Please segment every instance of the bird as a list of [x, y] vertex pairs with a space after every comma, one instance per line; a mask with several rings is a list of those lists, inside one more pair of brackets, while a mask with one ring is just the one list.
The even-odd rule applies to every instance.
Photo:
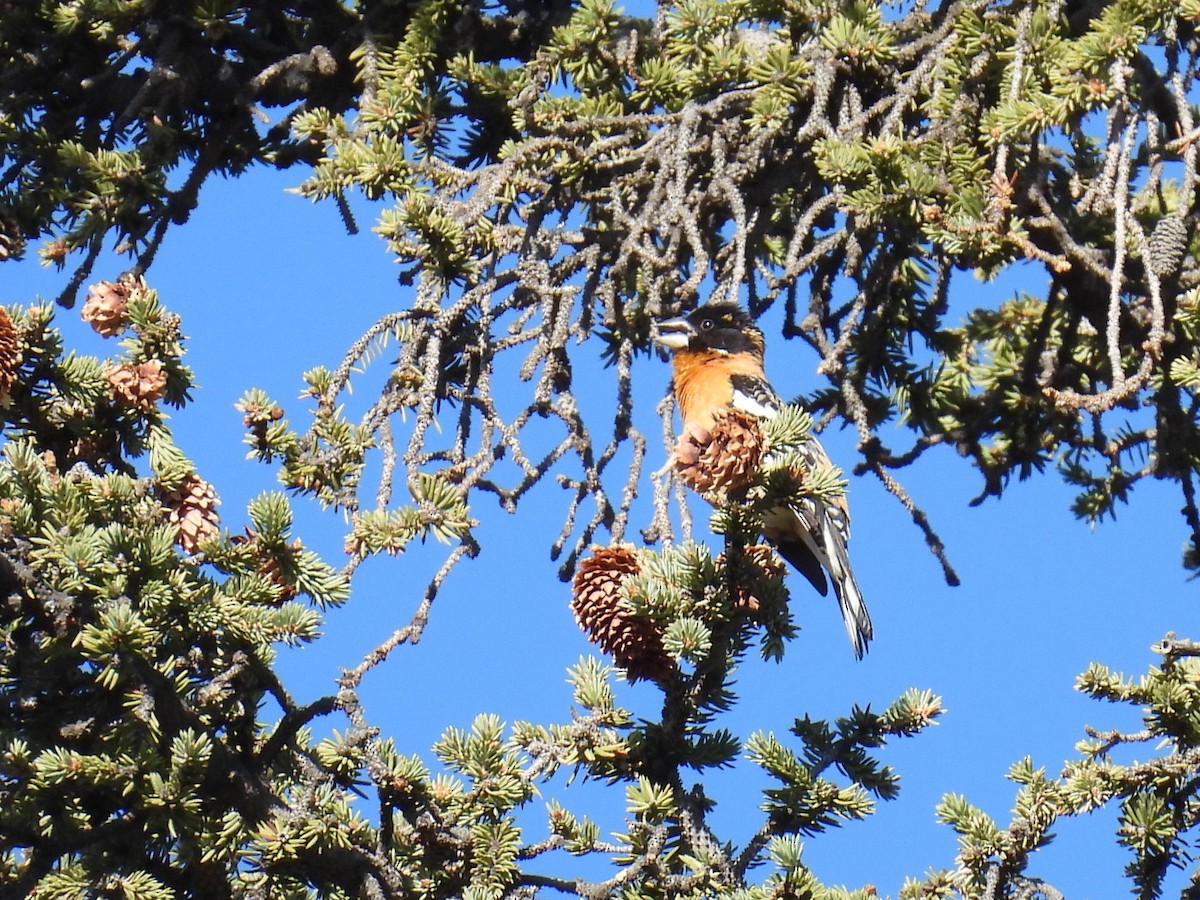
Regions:
[[[765, 344], [763, 334], [748, 313], [736, 302], [710, 302], [681, 317], [656, 320], [653, 327], [652, 340], [672, 353], [674, 393], [684, 433], [711, 428], [722, 410], [737, 409], [764, 420], [778, 416], [785, 404], [768, 380], [764, 370]], [[815, 498], [769, 510], [763, 518], [763, 537], [824, 596], [831, 581], [855, 656], [861, 660], [874, 636], [872, 622], [849, 560], [850, 516], [844, 495], [831, 503]], [[834, 467], [821, 444], [813, 437], [801, 447], [814, 471]]]

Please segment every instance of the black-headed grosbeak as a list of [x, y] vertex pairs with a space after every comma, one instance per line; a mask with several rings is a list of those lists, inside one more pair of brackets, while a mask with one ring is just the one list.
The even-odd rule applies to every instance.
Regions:
[[[657, 321], [653, 340], [673, 352], [674, 392], [683, 422], [684, 433], [696, 428], [712, 428], [716, 412], [732, 407], [764, 419], [774, 418], [785, 404], [767, 380], [764, 370], [765, 341], [749, 315], [735, 303], [714, 303], [699, 308], [684, 317]], [[829, 574], [856, 657], [861, 659], [873, 635], [873, 625], [850, 564], [847, 550], [850, 516], [844, 496], [831, 505], [816, 499], [771, 510], [763, 519], [763, 536], [823, 595], [827, 595]], [[813, 469], [833, 468], [821, 444], [814, 438], [803, 445]]]

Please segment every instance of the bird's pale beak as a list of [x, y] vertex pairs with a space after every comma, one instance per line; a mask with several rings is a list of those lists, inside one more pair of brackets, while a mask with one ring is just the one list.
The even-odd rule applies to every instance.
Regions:
[[653, 326], [652, 339], [659, 345], [672, 350], [685, 349], [689, 344], [691, 339], [695, 334], [695, 329], [687, 319], [681, 317], [657, 321]]

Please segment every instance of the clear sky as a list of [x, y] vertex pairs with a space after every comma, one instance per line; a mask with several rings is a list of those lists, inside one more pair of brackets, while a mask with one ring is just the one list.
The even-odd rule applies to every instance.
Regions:
[[[898, 474], [943, 538], [963, 585], [950, 589], [907, 513], [872, 476], [851, 479], [852, 557], [878, 636], [864, 662], [855, 663], [835, 605], [792, 576], [793, 608], [803, 630], [780, 665], [749, 658], [738, 675], [739, 705], [723, 724], [744, 737], [759, 727], [784, 735], [796, 716], [835, 717], [856, 704], [882, 708], [910, 686], [934, 689], [949, 709], [939, 727], [879, 752], [902, 776], [900, 797], [869, 820], [806, 841], [805, 860], [823, 881], [895, 894], [905, 876], [952, 865], [956, 838], [949, 827], [935, 823], [934, 806], [946, 792], [962, 793], [1006, 825], [1015, 789], [1003, 773], [1026, 754], [1056, 775], [1088, 725], [1137, 731], [1141, 723], [1123, 707], [1103, 706], [1073, 691], [1074, 679], [1093, 659], [1135, 674], [1157, 661], [1148, 648], [1169, 630], [1198, 639], [1194, 592], [1179, 561], [1185, 532], [1176, 488], [1143, 483], [1117, 519], [1092, 531], [1068, 512], [1071, 495], [1053, 473], [1011, 486], [1005, 498], [968, 510], [980, 478], [947, 449]], [[412, 301], [382, 241], [368, 231], [371, 214], [359, 217], [364, 233], [348, 238], [332, 205], [316, 205], [284, 192], [301, 174], [258, 172], [239, 180], [208, 183], [190, 223], [171, 232], [148, 278], [168, 306], [182, 315], [199, 387], [195, 401], [171, 422], [181, 444], [220, 493], [225, 527], [240, 530], [248, 498], [276, 486], [273, 469], [246, 459], [236, 401], [249, 386], [265, 388], [295, 423], [305, 423], [300, 372], [319, 364], [335, 367], [348, 345], [380, 315]], [[438, 598], [422, 642], [401, 648], [363, 684], [367, 714], [402, 750], [435, 762], [428, 749], [447, 725], [467, 727], [479, 711], [543, 723], [569, 721], [571, 697], [564, 670], [592, 650], [571, 619], [568, 587], [558, 581], [548, 553], [565, 513], [566, 493], [546, 483], [511, 518], [482, 496], [473, 508], [483, 553], [455, 570]], [[334, 692], [334, 677], [408, 621], [446, 548], [437, 543], [363, 565], [347, 607], [329, 612], [320, 643], [281, 654], [284, 682], [302, 700]], [[1060, 825], [1059, 836], [1029, 869], [1072, 898], [1118, 896], [1129, 889], [1120, 872], [1128, 859], [1113, 840], [1114, 815], [1107, 811]], [[705, 779], [719, 806], [712, 820], [720, 837], [742, 844], [759, 825], [756, 791], [767, 781], [748, 763]], [[622, 831], [622, 792], [558, 779], [545, 786], [543, 797], [599, 819], [603, 831]], [[785, 398], [816, 386], [816, 356], [805, 347], [770, 334], [767, 370]], [[27, 261], [0, 266], [0, 301], [8, 304], [57, 295], [68, 274], [39, 268], [32, 247]], [[334, 564], [341, 564], [342, 518], [297, 500], [298, 534]], [[636, 363], [635, 401], [649, 412], [667, 387], [668, 366], [644, 356]], [[79, 321], [78, 308], [59, 313], [70, 346], [103, 356], [118, 352]], [[994, 305], [1014, 293], [1013, 278], [982, 286], [965, 276], [958, 284], [958, 301]], [[640, 684], [619, 695], [635, 715], [656, 716], [661, 702], [654, 688]], [[847, 430], [822, 436], [833, 459], [849, 470], [855, 461], [853, 435]], [[638, 425], [651, 437], [647, 472], [663, 464], [657, 424], [643, 416]], [[545, 835], [541, 803], [534, 801], [526, 835], [535, 841]], [[91, 279], [115, 278], [127, 264], [107, 256]], [[612, 391], [604, 373], [578, 373], [604, 398]], [[1043, 281], [1027, 275], [1026, 288], [1040, 293]], [[629, 537], [649, 521], [643, 506]], [[710, 541], [703, 515], [695, 537]], [[373, 398], [366, 389], [353, 400], [365, 406]]]

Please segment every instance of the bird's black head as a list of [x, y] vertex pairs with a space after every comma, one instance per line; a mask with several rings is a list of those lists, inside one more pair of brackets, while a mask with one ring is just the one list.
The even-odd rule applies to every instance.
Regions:
[[761, 356], [764, 348], [762, 334], [747, 312], [736, 303], [722, 302], [701, 306], [684, 317], [662, 320], [655, 323], [653, 338], [660, 345], [672, 350], [710, 351], [726, 354], [749, 352]]

